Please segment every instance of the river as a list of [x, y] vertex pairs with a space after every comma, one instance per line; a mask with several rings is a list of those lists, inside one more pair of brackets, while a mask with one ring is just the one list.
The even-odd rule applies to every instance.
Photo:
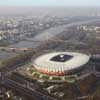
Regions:
[[75, 25], [87, 24], [92, 22], [99, 21], [100, 21], [100, 19], [93, 19], [91, 20], [86, 21], [88, 20], [85, 21], [81, 21], [75, 22], [65, 25], [64, 25], [53, 27], [49, 29], [45, 30], [45, 31], [40, 33], [34, 37], [30, 38], [28, 38], [24, 41], [22, 41], [18, 43], [11, 45], [10, 46], [10, 47], [23, 48], [34, 48], [40, 45], [40, 43], [53, 37], [61, 33], [65, 30], [67, 30], [67, 28], [72, 26]]

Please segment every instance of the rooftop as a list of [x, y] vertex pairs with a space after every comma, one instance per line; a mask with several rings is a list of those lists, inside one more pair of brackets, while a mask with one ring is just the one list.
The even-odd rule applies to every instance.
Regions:
[[90, 58], [89, 56], [81, 53], [71, 52], [54, 52], [52, 53], [48, 53], [38, 57], [34, 62], [34, 64], [38, 66], [39, 68], [43, 68], [47, 69], [45, 68], [54, 69], [60, 69], [60, 68], [64, 70], [69, 70], [74, 69], [78, 67], [80, 67], [88, 62]]

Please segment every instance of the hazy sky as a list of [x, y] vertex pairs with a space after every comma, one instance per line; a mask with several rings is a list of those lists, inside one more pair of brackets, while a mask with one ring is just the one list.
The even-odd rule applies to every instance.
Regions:
[[2, 5], [6, 6], [4, 5], [13, 6], [100, 6], [100, 0], [0, 0], [0, 5], [4, 6]]

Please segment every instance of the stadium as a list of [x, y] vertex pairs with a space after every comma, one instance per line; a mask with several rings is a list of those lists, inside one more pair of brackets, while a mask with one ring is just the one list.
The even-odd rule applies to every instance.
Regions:
[[54, 53], [49, 53], [42, 55], [38, 57], [34, 60], [33, 64], [35, 68], [38, 72], [50, 75], [55, 75], [59, 76], [70, 75], [74, 73], [76, 73], [84, 68], [85, 66], [89, 61], [90, 57], [87, 55], [82, 53], [70, 52], [52, 52]]

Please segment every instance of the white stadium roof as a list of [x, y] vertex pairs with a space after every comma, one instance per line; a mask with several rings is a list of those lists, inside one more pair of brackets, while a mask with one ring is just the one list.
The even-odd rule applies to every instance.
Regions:
[[[56, 72], [61, 71], [67, 71], [75, 69], [84, 65], [89, 61], [90, 57], [87, 55], [81, 53], [69, 52], [53, 52], [55, 53], [50, 53], [40, 56], [34, 61], [34, 66], [35, 64], [36, 69], [43, 70], [50, 72], [52, 71]], [[62, 57], [63, 59], [65, 61], [59, 61], [51, 60], [55, 57], [58, 57], [57, 56], [61, 57], [61, 60], [62, 60]], [[67, 60], [64, 58], [63, 57], [65, 56], [63, 55], [69, 56], [69, 58], [67, 58]]]

